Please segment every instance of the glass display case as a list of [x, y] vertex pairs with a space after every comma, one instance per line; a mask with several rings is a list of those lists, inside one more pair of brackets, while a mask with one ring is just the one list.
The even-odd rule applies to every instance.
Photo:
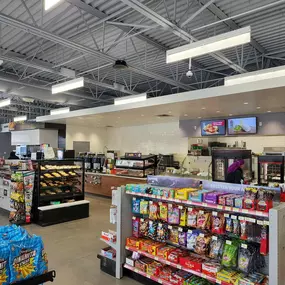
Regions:
[[212, 151], [212, 180], [215, 181], [225, 182], [226, 181], [227, 171], [228, 168], [235, 160], [242, 159], [245, 161], [245, 165], [243, 169], [244, 179], [247, 181], [252, 181], [252, 161], [251, 150], [240, 149], [222, 148], [214, 148]]
[[284, 183], [284, 156], [274, 155], [265, 155], [263, 156], [259, 156], [258, 159], [258, 184], [267, 186], [271, 183]]
[[157, 156], [155, 155], [143, 155], [139, 157], [128, 157], [126, 156], [116, 160], [116, 174], [119, 175], [131, 176], [136, 177], [140, 177], [142, 178], [147, 176], [148, 175], [155, 175], [156, 171], [157, 163]]

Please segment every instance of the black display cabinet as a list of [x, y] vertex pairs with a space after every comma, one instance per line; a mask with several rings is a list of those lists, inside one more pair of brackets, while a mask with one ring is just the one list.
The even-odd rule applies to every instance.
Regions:
[[50, 225], [78, 219], [89, 217], [89, 202], [84, 199], [85, 195], [84, 190], [84, 175], [85, 173], [83, 160], [77, 159], [69, 159], [67, 160], [41, 160], [35, 162], [35, 183], [33, 199], [33, 221], [42, 226]]
[[243, 169], [244, 177], [245, 181], [251, 181], [252, 179], [252, 159], [251, 150], [238, 149], [222, 148], [212, 149], [212, 180], [214, 181], [225, 182], [226, 180], [228, 167], [236, 160], [242, 159], [245, 161], [245, 165]]
[[262, 156], [258, 156], [258, 185], [263, 185], [268, 186], [270, 182], [271, 183], [284, 183], [284, 156], [274, 155], [266, 155]]
[[116, 160], [116, 174], [118, 175], [122, 175], [143, 178], [148, 176], [146, 175], [154, 175], [156, 174], [157, 162], [157, 155], [142, 155], [138, 157], [134, 156], [128, 156], [120, 157], [122, 158]]

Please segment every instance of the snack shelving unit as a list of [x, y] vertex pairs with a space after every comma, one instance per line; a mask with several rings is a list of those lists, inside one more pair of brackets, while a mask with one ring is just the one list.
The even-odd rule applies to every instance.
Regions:
[[[262, 272], [269, 276], [269, 285], [285, 285], [285, 274], [284, 270], [285, 266], [285, 226], [285, 204], [280, 203], [267, 212], [230, 207], [207, 203], [190, 201], [190, 200], [164, 198], [160, 196], [144, 193], [138, 193], [127, 190], [123, 186], [116, 189], [120, 196], [120, 201], [121, 205], [117, 215], [117, 239], [116, 248], [117, 252], [116, 265], [116, 278], [123, 278], [122, 266], [129, 272], [139, 275], [156, 282], [156, 283], [169, 285], [174, 283], [159, 278], [159, 276], [150, 275], [129, 264], [125, 263], [125, 258], [134, 252], [154, 260], [168, 266], [181, 270], [181, 269], [196, 276], [203, 278], [214, 284], [231, 285], [217, 278], [198, 271], [192, 270], [180, 264], [175, 263], [159, 256], [154, 255], [140, 249], [126, 245], [126, 237], [132, 236], [132, 220], [133, 214], [131, 208], [126, 205], [131, 205], [133, 197], [144, 197], [151, 201], [171, 203], [188, 207], [203, 209], [210, 211], [221, 212], [226, 213], [234, 217], [242, 218], [245, 221], [268, 227], [269, 233], [269, 245], [270, 251], [266, 258], [266, 269]], [[149, 186], [153, 186], [174, 188], [195, 187], [202, 182], [190, 179], [170, 177], [150, 176], [148, 179]], [[242, 193], [247, 185], [237, 185], [218, 182], [202, 181], [204, 190], [223, 191], [229, 193]], [[270, 188], [271, 191], [276, 191], [278, 197], [279, 188]], [[176, 244], [178, 248], [184, 248]]]
[[50, 225], [78, 219], [89, 217], [89, 201], [85, 200], [84, 182], [84, 177], [85, 173], [83, 160], [71, 159], [66, 160], [40, 160], [36, 162], [36, 173], [33, 203], [33, 221], [42, 226]]

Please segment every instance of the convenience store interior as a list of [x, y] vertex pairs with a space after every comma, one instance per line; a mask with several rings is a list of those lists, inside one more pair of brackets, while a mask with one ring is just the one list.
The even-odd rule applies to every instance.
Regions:
[[[74, 284], [153, 284], [176, 285], [212, 284], [235, 285], [284, 285], [285, 275], [278, 268], [285, 267], [285, 228], [280, 220], [285, 218], [285, 133], [285, 43], [285, 0], [108, 0], [1, 0], [0, 8], [0, 240], [9, 250], [0, 250], [0, 284]], [[238, 174], [232, 182], [228, 176]], [[15, 244], [20, 252], [15, 253]]]

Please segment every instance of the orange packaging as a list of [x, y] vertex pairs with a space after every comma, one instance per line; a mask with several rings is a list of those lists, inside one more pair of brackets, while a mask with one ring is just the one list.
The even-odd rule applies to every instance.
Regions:
[[161, 247], [157, 248], [157, 256], [166, 260], [167, 260], [170, 253], [176, 249], [175, 247], [166, 245], [166, 246]]
[[142, 239], [144, 240], [141, 240], [140, 245], [140, 250], [146, 252], [148, 252], [149, 247], [153, 245], [154, 242], [146, 239]]
[[129, 237], [128, 239], [127, 237], [126, 244], [127, 246], [139, 249], [140, 247], [140, 245], [141, 239], [133, 237]]
[[157, 250], [165, 245], [166, 244], [164, 244], [157, 242], [158, 243], [154, 243], [150, 245], [149, 245], [148, 249], [148, 253], [152, 254], [153, 255], [157, 255]]

